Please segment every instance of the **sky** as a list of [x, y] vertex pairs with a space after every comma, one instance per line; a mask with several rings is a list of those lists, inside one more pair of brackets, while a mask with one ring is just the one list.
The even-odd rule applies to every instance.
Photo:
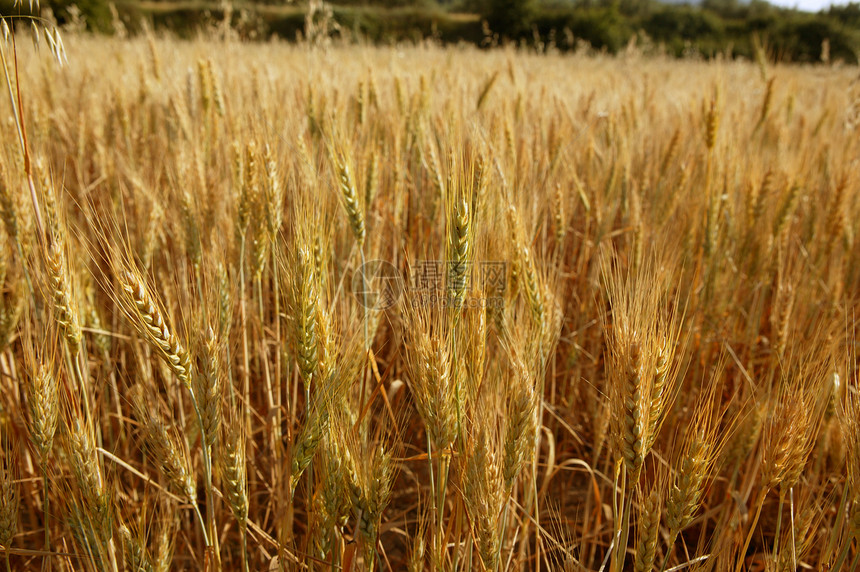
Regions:
[[793, 8], [797, 8], [801, 10], [812, 12], [817, 12], [828, 7], [832, 4], [843, 4], [847, 3], [847, 0], [838, 1], [828, 0], [769, 0], [771, 4], [784, 7]]

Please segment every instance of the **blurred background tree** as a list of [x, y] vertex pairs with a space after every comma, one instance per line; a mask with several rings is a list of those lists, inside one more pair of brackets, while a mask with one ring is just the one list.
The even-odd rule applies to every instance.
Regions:
[[483, 0], [483, 5], [480, 13], [484, 18], [493, 32], [498, 33], [501, 37], [516, 38], [529, 32], [538, 7], [536, 0]]
[[[585, 44], [615, 54], [636, 38], [676, 56], [695, 54], [708, 58], [719, 54], [754, 59], [753, 34], [763, 39], [770, 47], [770, 56], [784, 61], [857, 63], [860, 52], [860, 3], [854, 2], [813, 13], [778, 7], [762, 0], [333, 0], [326, 2], [339, 29], [356, 39], [385, 43], [433, 38], [444, 43], [482, 43], [485, 39], [484, 21], [497, 40], [543, 44], [549, 38], [566, 38], [563, 42], [552, 41], [547, 44], [562, 50]], [[142, 29], [142, 20], [151, 28], [187, 38], [223, 19], [226, 4], [220, 0], [43, 0], [43, 6], [51, 9], [58, 23], [71, 29], [83, 26], [93, 32], [110, 33], [114, 32], [112, 5], [126, 28], [133, 33]], [[259, 23], [260, 30], [254, 37], [278, 36], [293, 41], [304, 29], [307, 0], [228, 0], [235, 23], [242, 14]], [[0, 0], [0, 15], [26, 13], [27, 0], [13, 8], [14, 0]]]

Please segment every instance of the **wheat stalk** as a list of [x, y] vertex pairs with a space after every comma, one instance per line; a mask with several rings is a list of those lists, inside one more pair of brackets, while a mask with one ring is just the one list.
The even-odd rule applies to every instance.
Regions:
[[8, 568], [9, 563], [8, 559], [13, 539], [17, 532], [18, 526], [19, 504], [19, 496], [15, 482], [14, 467], [12, 453], [5, 442], [8, 437], [4, 437], [4, 443], [3, 458], [0, 462], [0, 543], [5, 549]]

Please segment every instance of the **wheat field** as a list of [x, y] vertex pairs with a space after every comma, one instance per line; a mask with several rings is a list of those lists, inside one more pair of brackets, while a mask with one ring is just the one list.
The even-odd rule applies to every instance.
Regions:
[[620, 57], [472, 47], [323, 45], [65, 35], [59, 62], [20, 31], [2, 45], [5, 68], [0, 156], [0, 385], [0, 541], [7, 570], [493, 570], [855, 570], [860, 558], [860, 405], [855, 315], [860, 289], [860, 249], [855, 235], [860, 214], [860, 84], [856, 67], [773, 64], [763, 49], [757, 62], [676, 60], [643, 56], [632, 46]]

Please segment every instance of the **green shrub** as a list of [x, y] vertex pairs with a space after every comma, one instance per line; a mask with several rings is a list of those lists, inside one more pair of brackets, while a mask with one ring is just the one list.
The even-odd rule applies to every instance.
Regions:
[[611, 53], [616, 53], [626, 45], [635, 33], [635, 29], [630, 19], [624, 17], [615, 5], [603, 6], [562, 9], [544, 12], [535, 18], [535, 25], [541, 35], [545, 38], [553, 29], [557, 32], [567, 29], [571, 31], [577, 39], [585, 40], [594, 48], [600, 50], [605, 49]]
[[50, 0], [52, 1], [44, 3], [53, 10], [59, 24], [62, 25], [72, 20], [73, 16], [72, 6], [76, 6], [85, 21], [88, 30], [103, 33], [108, 33], [112, 32], [112, 16], [109, 8], [109, 4], [108, 0]]
[[673, 39], [694, 40], [706, 37], [720, 39], [724, 33], [724, 26], [718, 17], [708, 12], [692, 7], [683, 6], [664, 9], [652, 14], [644, 23], [645, 30], [653, 39], [660, 41]]
[[822, 45], [825, 39], [830, 42], [830, 58], [835, 59], [841, 59], [850, 63], [858, 63], [858, 32], [847, 30], [836, 22], [819, 15], [798, 17], [781, 23], [775, 37], [771, 38], [774, 48], [783, 53], [793, 61], [806, 62], [820, 62]]
[[499, 34], [501, 37], [513, 39], [521, 37], [529, 32], [536, 13], [536, 8], [535, 0], [486, 0], [482, 14], [486, 20], [492, 32]]
[[[344, 32], [375, 43], [387, 43], [403, 41], [419, 41], [425, 38], [434, 37], [445, 43], [456, 43], [462, 41], [477, 43], [481, 40], [481, 28], [479, 19], [452, 15], [437, 8], [423, 8], [419, 7], [390, 9], [353, 6], [355, 7], [336, 7], [333, 12], [334, 19]], [[305, 18], [304, 12], [280, 16], [269, 16], [264, 18], [272, 34], [292, 41], [304, 32]]]

